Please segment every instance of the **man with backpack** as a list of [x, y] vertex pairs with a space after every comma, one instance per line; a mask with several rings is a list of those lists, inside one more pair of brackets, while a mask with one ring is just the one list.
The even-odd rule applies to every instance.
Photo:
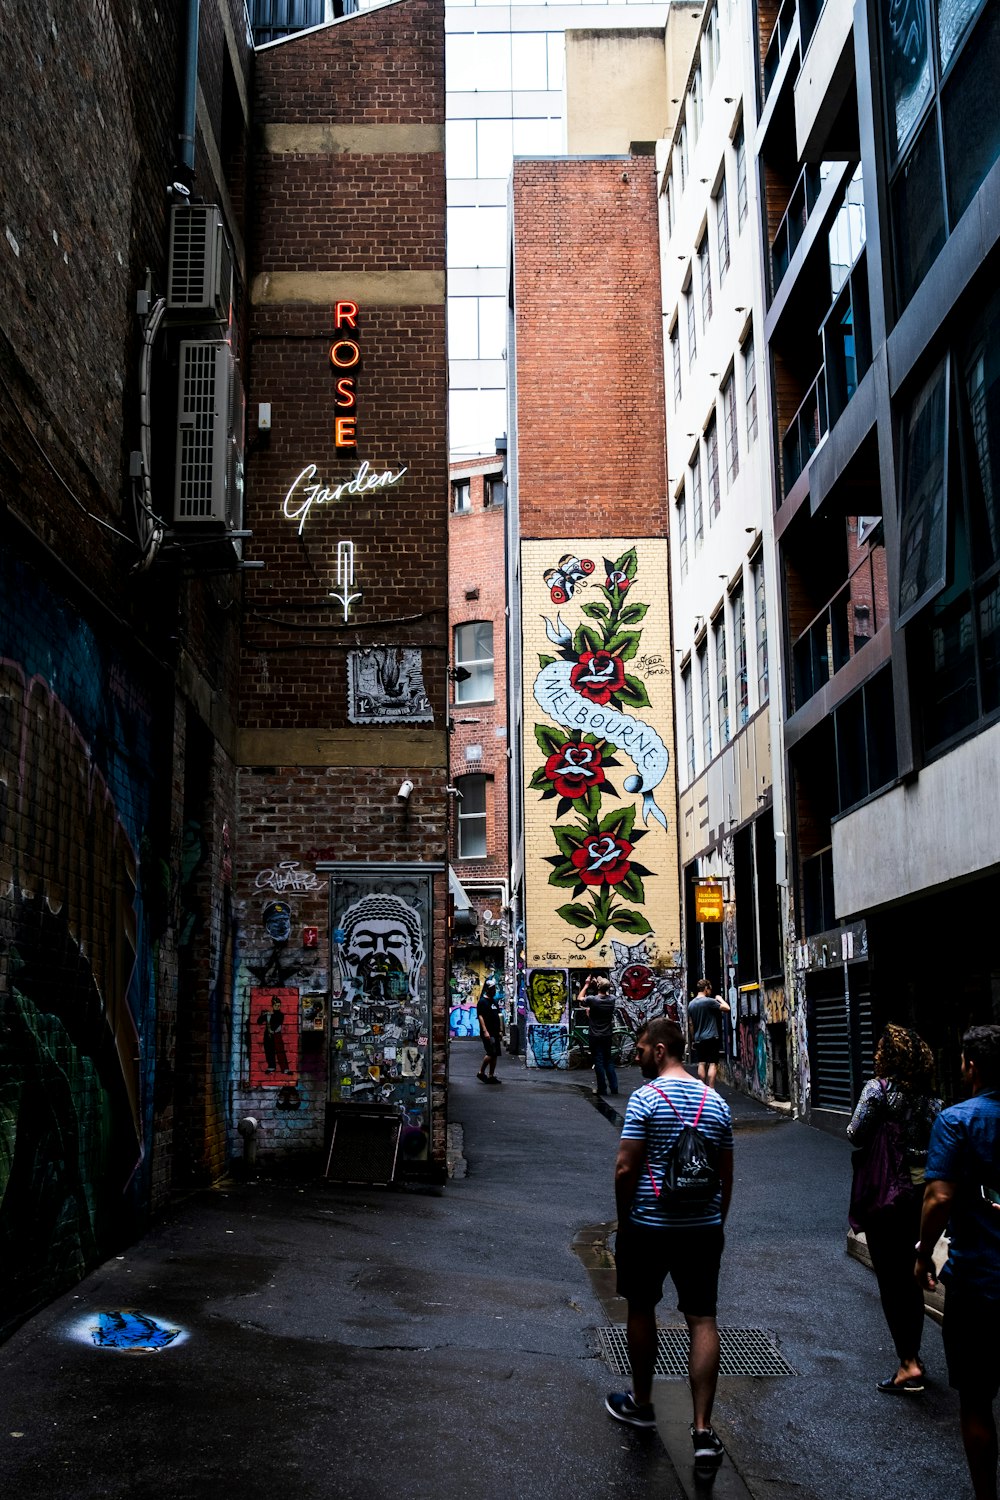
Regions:
[[628, 1304], [627, 1335], [633, 1391], [608, 1393], [605, 1406], [612, 1417], [637, 1428], [653, 1428], [652, 1383], [657, 1350], [656, 1304], [662, 1299], [665, 1276], [671, 1275], [690, 1336], [688, 1371], [693, 1405], [692, 1437], [696, 1469], [714, 1469], [721, 1462], [724, 1448], [710, 1425], [719, 1367], [719, 1340], [716, 1318], [718, 1277], [724, 1241], [723, 1227], [731, 1198], [733, 1178], [733, 1135], [729, 1108], [715, 1091], [690, 1076], [683, 1065], [684, 1037], [678, 1024], [660, 1017], [647, 1025], [637, 1038], [636, 1057], [646, 1082], [629, 1099], [615, 1169], [618, 1230], [616, 1241], [617, 1291]]

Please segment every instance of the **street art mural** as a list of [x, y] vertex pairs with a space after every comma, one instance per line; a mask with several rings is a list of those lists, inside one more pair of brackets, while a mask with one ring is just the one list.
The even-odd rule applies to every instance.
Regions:
[[[584, 968], [607, 961], [607, 943], [618, 934], [654, 939], [662, 952], [680, 948], [673, 751], [667, 545], [663, 540], [571, 540], [522, 542], [523, 633], [524, 637], [523, 719], [526, 727], [524, 804], [526, 837], [526, 943], [528, 968]], [[544, 1037], [545, 1055], [557, 1050], [557, 1038]]]
[[29, 1308], [77, 1279], [102, 1257], [146, 1203], [156, 1047], [152, 923], [166, 919], [169, 879], [149, 831], [156, 707], [145, 684], [149, 667], [136, 666], [7, 548], [0, 559], [0, 899], [0, 1242], [0, 1330], [12, 1325]]
[[291, 988], [276, 989], [256, 988], [250, 991], [251, 1015], [249, 1061], [249, 1082], [251, 1087], [286, 1087], [299, 1073], [299, 990]]
[[351, 723], [362, 724], [391, 722], [406, 723], [433, 723], [433, 712], [423, 680], [422, 653], [418, 648], [395, 648], [386, 646], [348, 652], [347, 659], [349, 699], [348, 718]]
[[564, 969], [539, 968], [529, 972], [526, 988], [526, 1061], [528, 1067], [555, 1068], [566, 1068], [568, 1064], [570, 1021], [570, 989], [568, 972]]
[[331, 1004], [329, 1099], [336, 1105], [394, 1105], [403, 1123], [400, 1154], [410, 1161], [425, 1159], [429, 1152], [430, 1038], [430, 986], [431, 876], [405, 875], [375, 869], [372, 874], [348, 872], [331, 875], [336, 973]]
[[507, 980], [506, 969], [502, 955], [488, 955], [480, 953], [476, 955], [453, 955], [450, 986], [449, 1033], [455, 1038], [480, 1036], [476, 1008], [483, 984], [488, 977], [493, 980], [503, 1010], [507, 993]]

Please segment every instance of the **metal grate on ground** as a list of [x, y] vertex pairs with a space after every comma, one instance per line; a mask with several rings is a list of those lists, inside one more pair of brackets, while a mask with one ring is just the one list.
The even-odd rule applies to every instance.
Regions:
[[[720, 1376], [790, 1376], [798, 1374], [787, 1362], [768, 1335], [761, 1329], [720, 1329]], [[689, 1341], [687, 1328], [670, 1327], [658, 1329], [658, 1350], [654, 1374], [675, 1378], [686, 1378]], [[602, 1355], [614, 1373], [625, 1375], [630, 1374], [625, 1327], [613, 1326], [598, 1329]]]

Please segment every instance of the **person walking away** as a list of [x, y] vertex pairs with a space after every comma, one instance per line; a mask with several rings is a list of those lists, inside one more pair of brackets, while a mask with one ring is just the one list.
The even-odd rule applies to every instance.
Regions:
[[497, 997], [495, 980], [487, 979], [483, 984], [477, 1006], [477, 1014], [484, 1051], [483, 1061], [477, 1073], [479, 1080], [485, 1083], [499, 1085], [502, 1081], [495, 1076], [497, 1059], [500, 1055], [503, 1026]]
[[916, 1279], [923, 1290], [935, 1287], [933, 1251], [947, 1225], [950, 1238], [948, 1260], [941, 1274], [945, 1287], [943, 1334], [950, 1385], [958, 1391], [962, 1437], [976, 1500], [997, 1500], [998, 1433], [993, 1408], [1000, 1386], [1000, 1026], [977, 1026], [964, 1033], [960, 1073], [971, 1097], [942, 1111], [932, 1129], [926, 1167], [926, 1181], [915, 1268]]
[[706, 979], [701, 979], [696, 987], [695, 995], [688, 1005], [688, 1017], [692, 1032], [694, 1057], [697, 1063], [698, 1078], [714, 1090], [720, 1053], [721, 1029], [721, 1013], [730, 1013], [731, 1007], [721, 996], [713, 996], [711, 983]]
[[918, 1395], [923, 1394], [925, 1374], [920, 1352], [924, 1315], [923, 1295], [912, 1274], [913, 1245], [919, 1229], [926, 1159], [932, 1124], [940, 1111], [942, 1102], [933, 1095], [934, 1059], [929, 1047], [913, 1030], [890, 1024], [885, 1028], [874, 1054], [875, 1076], [865, 1084], [846, 1134], [857, 1148], [850, 1218], [853, 1229], [864, 1231], [884, 1314], [898, 1356], [898, 1369], [875, 1386], [884, 1394]]
[[595, 1093], [600, 1097], [607, 1093], [618, 1095], [618, 1080], [612, 1054], [615, 1002], [612, 984], [609, 978], [590, 974], [579, 994], [578, 1003], [586, 1003], [588, 1019], [590, 1052], [596, 1077]]
[[[659, 1017], [642, 1029], [636, 1044], [637, 1060], [646, 1083], [629, 1098], [615, 1169], [618, 1228], [615, 1252], [618, 1294], [627, 1301], [627, 1336], [633, 1391], [608, 1393], [605, 1406], [613, 1418], [638, 1428], [655, 1427], [652, 1386], [657, 1347], [656, 1305], [662, 1298], [665, 1277], [670, 1274], [690, 1336], [688, 1369], [693, 1419], [691, 1430], [696, 1468], [713, 1469], [722, 1461], [723, 1448], [710, 1423], [719, 1370], [719, 1338], [716, 1320], [718, 1281], [733, 1180], [733, 1136], [730, 1110], [717, 1093], [692, 1078], [683, 1065], [684, 1037], [678, 1024]], [[686, 1197], [682, 1179], [669, 1186], [672, 1163], [685, 1126], [694, 1125], [715, 1164], [707, 1188]]]

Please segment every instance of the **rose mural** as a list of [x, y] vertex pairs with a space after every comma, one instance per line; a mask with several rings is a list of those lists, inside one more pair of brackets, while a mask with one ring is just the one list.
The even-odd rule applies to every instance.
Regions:
[[[666, 829], [667, 821], [653, 795], [668, 769], [669, 755], [658, 731], [632, 713], [651, 704], [645, 683], [626, 669], [640, 649], [643, 621], [650, 606], [634, 597], [639, 562], [634, 545], [616, 559], [603, 558], [605, 584], [599, 585], [600, 572], [591, 579], [580, 611], [585, 618], [572, 630], [558, 613], [554, 622], [543, 616], [546, 636], [557, 648], [557, 655], [539, 655], [540, 670], [533, 687], [534, 699], [561, 728], [537, 722], [533, 733], [545, 760], [533, 772], [528, 786], [544, 800], [556, 799], [556, 819], [573, 818], [549, 826], [558, 853], [545, 857], [551, 868], [547, 884], [566, 890], [573, 898], [556, 909], [557, 918], [577, 931], [576, 946], [587, 950], [601, 944], [609, 930], [641, 936], [652, 932], [652, 924], [641, 909], [647, 899], [643, 880], [653, 872], [637, 859], [636, 846], [648, 834], [650, 819]], [[621, 780], [614, 773], [623, 766], [617, 751], [635, 764], [635, 772]], [[641, 805], [622, 801], [622, 793], [641, 794]], [[620, 803], [607, 811], [606, 798]]]

